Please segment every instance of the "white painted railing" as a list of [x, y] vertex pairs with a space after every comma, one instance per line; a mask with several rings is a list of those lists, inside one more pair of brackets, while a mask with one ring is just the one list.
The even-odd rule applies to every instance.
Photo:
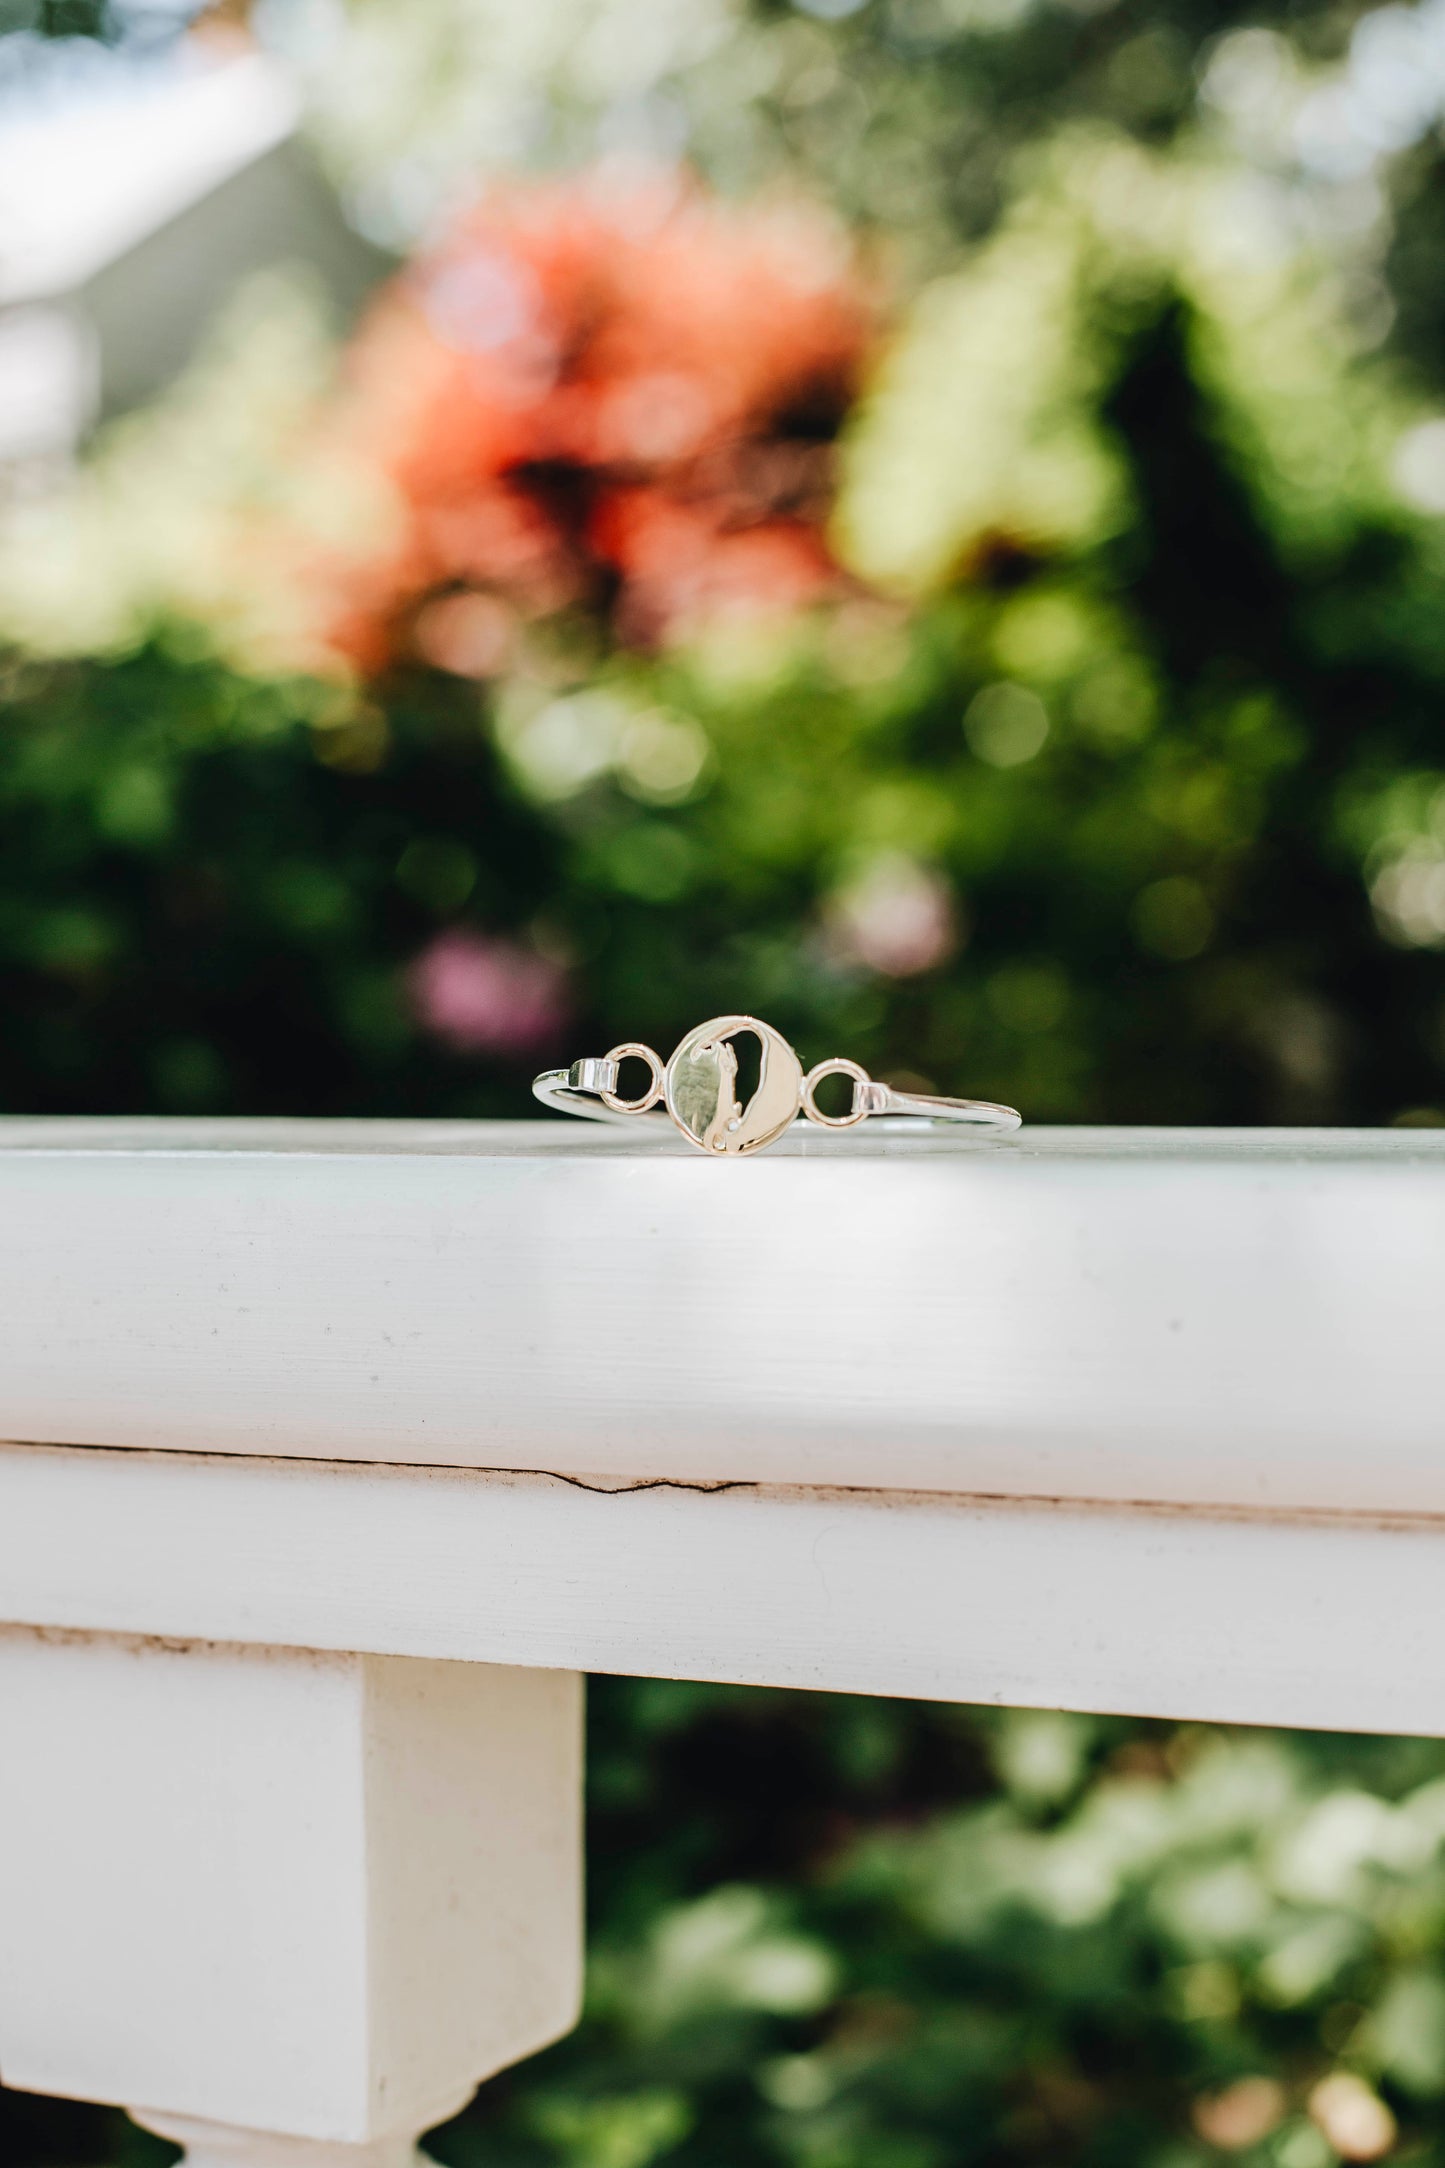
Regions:
[[989, 1148], [941, 1139], [792, 1138], [765, 1159], [723, 1164], [564, 1126], [0, 1123], [0, 1479], [0, 2075], [18, 2087], [116, 2102], [186, 2142], [193, 2168], [401, 2168], [419, 2132], [573, 2021], [580, 1983], [580, 1671], [594, 1669], [1349, 1728], [1445, 1733], [1445, 1136], [1047, 1132]]

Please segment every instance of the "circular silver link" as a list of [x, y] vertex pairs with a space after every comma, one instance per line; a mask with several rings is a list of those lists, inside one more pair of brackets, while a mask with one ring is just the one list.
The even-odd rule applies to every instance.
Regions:
[[[846, 1129], [866, 1119], [870, 1109], [863, 1096], [863, 1090], [873, 1081], [860, 1065], [843, 1056], [819, 1062], [805, 1077], [801, 1089], [802, 1108], [807, 1119], [819, 1125], [834, 1129]], [[850, 1076], [855, 1086], [851, 1109], [847, 1114], [835, 1117], [826, 1115], [818, 1108], [815, 1097], [816, 1086], [825, 1078], [834, 1074]]]
[[627, 1058], [639, 1058], [649, 1067], [651, 1079], [649, 1089], [643, 1096], [629, 1100], [612, 1091], [602, 1090], [598, 1095], [606, 1107], [619, 1114], [646, 1113], [662, 1098], [664, 1087], [664, 1066], [655, 1051], [641, 1043], [629, 1042], [613, 1047], [605, 1058], [608, 1063], [618, 1065]]

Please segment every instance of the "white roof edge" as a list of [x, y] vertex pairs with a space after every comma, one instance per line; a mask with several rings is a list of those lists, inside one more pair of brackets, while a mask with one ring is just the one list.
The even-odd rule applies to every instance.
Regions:
[[80, 286], [293, 135], [300, 119], [302, 101], [292, 80], [266, 56], [253, 52], [217, 65], [176, 67], [163, 75], [146, 74], [122, 95], [80, 99], [72, 106], [9, 133], [0, 150], [0, 306], [55, 300]]

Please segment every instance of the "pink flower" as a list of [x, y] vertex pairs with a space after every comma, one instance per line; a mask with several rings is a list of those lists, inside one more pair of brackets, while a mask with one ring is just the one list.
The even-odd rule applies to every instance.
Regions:
[[959, 946], [961, 931], [957, 908], [950, 887], [937, 872], [900, 853], [890, 853], [880, 858], [830, 900], [829, 919], [833, 945], [843, 959], [890, 977], [908, 977], [937, 967]]
[[439, 935], [413, 962], [408, 973], [409, 994], [422, 1027], [456, 1050], [467, 1053], [522, 1057], [554, 1043], [569, 1015], [566, 976], [560, 965], [511, 941], [454, 928]]

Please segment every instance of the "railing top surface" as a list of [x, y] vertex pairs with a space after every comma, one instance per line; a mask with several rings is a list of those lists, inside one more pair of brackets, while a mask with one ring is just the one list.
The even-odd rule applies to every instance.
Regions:
[[1445, 1513], [1445, 1132], [1028, 1130], [998, 1145], [934, 1136], [805, 1134], [743, 1165], [559, 1121], [518, 1124], [57, 1121], [0, 1122], [0, 1436], [22, 1441], [551, 1471], [598, 1479], [783, 1484], [1354, 1513]]
[[[620, 1157], [696, 1165], [698, 1155], [682, 1141], [558, 1119], [506, 1121], [363, 1119], [0, 1116], [0, 1165], [12, 1154], [63, 1156], [271, 1155], [409, 1158], [443, 1156], [478, 1160], [557, 1159], [589, 1162]], [[1093, 1126], [1031, 1124], [1008, 1137], [877, 1123], [839, 1134], [801, 1124], [752, 1166], [802, 1158], [844, 1162], [924, 1158], [961, 1166], [1044, 1162], [1265, 1163], [1280, 1167], [1380, 1164], [1445, 1168], [1445, 1128]]]

